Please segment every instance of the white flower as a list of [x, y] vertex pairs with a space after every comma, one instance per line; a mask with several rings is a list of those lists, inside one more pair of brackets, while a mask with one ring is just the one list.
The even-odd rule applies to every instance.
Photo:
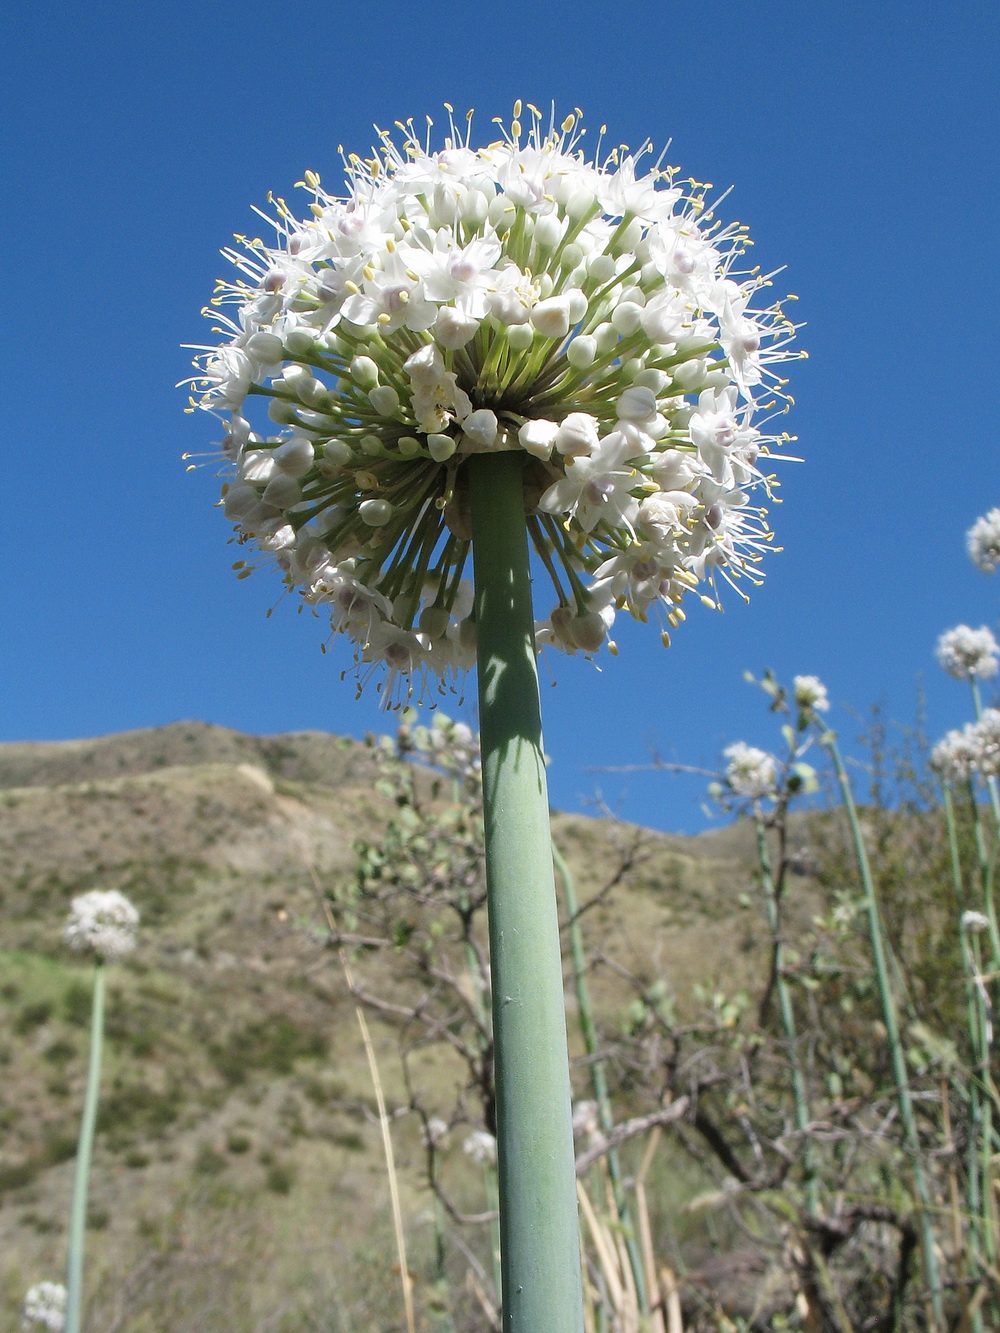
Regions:
[[21, 1329], [26, 1330], [39, 1326], [54, 1333], [61, 1333], [65, 1323], [66, 1288], [60, 1283], [43, 1281], [31, 1287], [25, 1297], [22, 1314]]
[[[756, 466], [788, 437], [762, 433], [755, 421], [790, 403], [781, 370], [794, 329], [779, 302], [760, 309], [754, 301], [771, 281], [739, 263], [750, 242], [743, 227], [719, 223], [702, 186], [680, 181], [677, 168], [642, 169], [643, 155], [616, 149], [602, 160], [586, 161], [576, 115], [547, 130], [538, 112], [519, 103], [500, 141], [477, 150], [453, 129], [437, 152], [407, 123], [402, 146], [383, 133], [373, 158], [348, 157], [345, 194], [332, 195], [307, 171], [310, 211], [301, 221], [281, 203], [272, 246], [256, 238], [224, 252], [238, 270], [237, 281], [220, 284], [210, 313], [223, 329], [222, 345], [197, 349], [193, 404], [223, 417], [222, 454], [234, 472], [225, 490], [225, 515], [311, 603], [329, 605], [333, 626], [353, 639], [361, 678], [380, 661], [405, 694], [415, 673], [447, 685], [475, 659], [475, 633], [454, 608], [463, 597], [472, 534], [466, 461], [474, 453], [497, 449], [523, 452], [526, 526], [554, 584], [558, 605], [541, 638], [570, 653], [601, 644], [621, 607], [643, 621], [654, 611], [672, 630], [685, 618], [680, 603], [701, 582], [760, 582], [759, 562], [772, 539], [765, 508], [753, 505], [751, 491], [767, 495], [770, 475]], [[423, 612], [434, 611], [434, 633], [422, 628]], [[656, 574], [639, 578], [626, 571], [642, 565]]]
[[492, 1164], [496, 1162], [496, 1138], [485, 1130], [478, 1130], [473, 1132], [463, 1141], [463, 1151], [475, 1162], [481, 1164]]
[[977, 722], [969, 723], [963, 728], [950, 731], [931, 749], [930, 764], [941, 776], [944, 781], [967, 781], [974, 777], [993, 778], [1000, 776], [1000, 709], [986, 708]]
[[966, 910], [961, 917], [961, 927], [965, 930], [977, 931], [988, 929], [989, 925], [989, 920], [984, 914], [973, 910]]
[[819, 678], [814, 675], [794, 676], [793, 689], [793, 695], [796, 705], [802, 709], [811, 709], [818, 712], [829, 711], [829, 702], [826, 687]]
[[992, 509], [975, 521], [966, 534], [967, 550], [972, 562], [984, 573], [994, 573], [1000, 566], [1000, 507]]
[[725, 773], [727, 784], [736, 795], [758, 799], [774, 792], [777, 778], [777, 762], [771, 754], [741, 741], [730, 745], [723, 753], [728, 762]]
[[72, 899], [70, 914], [63, 935], [71, 947], [77, 950], [89, 950], [105, 961], [114, 961], [134, 950], [140, 915], [132, 903], [118, 890], [94, 890]]
[[584, 1137], [592, 1140], [598, 1137], [600, 1133], [600, 1128], [597, 1103], [592, 1100], [584, 1100], [574, 1104], [572, 1116], [572, 1128], [575, 1136]]
[[1000, 647], [990, 629], [985, 626], [975, 629], [963, 624], [943, 633], [937, 642], [936, 655], [939, 663], [946, 672], [957, 679], [990, 678], [996, 675], [1000, 664]]
[[426, 1146], [436, 1146], [442, 1143], [448, 1132], [449, 1126], [444, 1120], [437, 1116], [431, 1116], [426, 1123], [423, 1138]]

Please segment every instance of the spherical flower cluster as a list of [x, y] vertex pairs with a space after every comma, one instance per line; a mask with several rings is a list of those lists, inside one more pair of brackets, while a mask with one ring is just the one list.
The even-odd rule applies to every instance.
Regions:
[[21, 1327], [23, 1331], [39, 1327], [58, 1333], [64, 1328], [67, 1293], [65, 1286], [59, 1283], [43, 1281], [31, 1287], [26, 1294], [22, 1312]]
[[957, 679], [988, 678], [995, 676], [1000, 668], [1000, 647], [990, 629], [985, 626], [975, 629], [963, 624], [945, 632], [940, 636], [936, 648], [936, 655], [939, 663], [946, 672]]
[[974, 910], [966, 910], [961, 917], [961, 926], [963, 930], [976, 931], [988, 929], [989, 925], [989, 920], [984, 914]]
[[995, 573], [1000, 565], [1000, 508], [993, 508], [984, 515], [977, 519], [966, 534], [967, 549], [971, 559], [978, 569], [985, 573]]
[[415, 753], [429, 766], [474, 784], [479, 781], [481, 773], [481, 761], [479, 737], [467, 724], [453, 720], [438, 710], [430, 726], [412, 726], [406, 723], [399, 728], [398, 745], [400, 750], [407, 753]]
[[495, 1164], [497, 1157], [497, 1147], [495, 1137], [486, 1130], [476, 1130], [469, 1134], [463, 1142], [463, 1151], [475, 1162], [479, 1164]]
[[986, 708], [978, 721], [948, 732], [933, 748], [930, 759], [931, 766], [939, 773], [944, 781], [967, 781], [976, 776], [987, 778], [1000, 776], [1000, 709]]
[[[346, 196], [329, 195], [311, 171], [300, 184], [311, 193], [310, 215], [301, 221], [277, 199], [276, 244], [239, 236], [241, 249], [223, 251], [243, 276], [219, 285], [210, 311], [226, 341], [200, 350], [191, 403], [224, 417], [223, 452], [234, 470], [224, 489], [224, 509], [242, 541], [271, 556], [308, 603], [328, 605], [334, 629], [349, 635], [358, 663], [386, 663], [391, 684], [430, 672], [446, 683], [475, 662], [475, 628], [465, 571], [472, 538], [466, 461], [476, 453], [514, 450], [523, 453], [525, 521], [532, 545], [552, 583], [556, 605], [538, 627], [538, 640], [570, 653], [596, 653], [621, 607], [643, 622], [654, 609], [670, 629], [682, 620], [684, 595], [707, 582], [715, 602], [717, 580], [760, 582], [759, 562], [773, 534], [751, 491], [770, 492], [767, 456], [790, 436], [766, 433], [755, 420], [790, 403], [775, 367], [790, 358], [794, 328], [779, 303], [754, 307], [770, 277], [736, 267], [750, 242], [743, 225], [721, 225], [704, 186], [658, 164], [642, 174], [641, 157], [621, 148], [585, 159], [579, 113], [546, 130], [535, 108], [525, 135], [519, 105], [501, 139], [477, 150], [454, 128], [436, 152], [406, 123], [401, 148], [385, 132], [372, 159], [346, 158]], [[250, 422], [255, 402], [279, 430]]]
[[118, 890], [94, 890], [72, 899], [70, 915], [64, 931], [64, 937], [73, 949], [91, 951], [104, 961], [113, 961], [129, 953], [135, 947], [139, 913], [132, 903]]
[[821, 712], [828, 711], [830, 706], [826, 688], [822, 681], [815, 675], [794, 676], [793, 689], [793, 696], [796, 704], [800, 709]]
[[774, 792], [777, 779], [777, 761], [771, 754], [740, 741], [728, 746], [723, 755], [728, 761], [725, 773], [725, 778], [732, 792], [739, 796], [758, 799]]

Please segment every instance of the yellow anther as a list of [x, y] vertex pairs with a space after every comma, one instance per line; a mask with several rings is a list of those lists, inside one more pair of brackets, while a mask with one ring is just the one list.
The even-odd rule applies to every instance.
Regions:
[[511, 134], [512, 138], [517, 139], [519, 138], [522, 132], [522, 127], [520, 121], [517, 119], [513, 119], [511, 125]]
[[710, 597], [704, 594], [700, 596], [701, 603], [708, 608], [713, 610], [717, 609], [717, 603]]
[[607, 645], [609, 653], [614, 657], [619, 656], [619, 650], [616, 642], [609, 639]]
[[522, 110], [522, 102], [520, 98], [515, 100], [513, 107], [513, 116], [516, 120], [521, 116]]
[[541, 112], [531, 103], [527, 104], [529, 110], [536, 119], [541, 119]]
[[321, 206], [314, 202], [309, 207], [314, 216], [318, 218], [322, 216], [323, 210]]
[[561, 129], [566, 133], [572, 130], [575, 123], [575, 116], [572, 114], [568, 114], [561, 124]]
[[307, 170], [304, 174], [306, 183], [309, 187], [314, 189], [319, 187], [320, 182], [320, 178], [319, 174], [311, 170]]
[[352, 294], [357, 295], [361, 295], [361, 288], [352, 280], [347, 280], [344, 287]]
[[446, 110], [453, 115], [454, 109], [453, 105], [448, 102], [444, 102], [443, 105]]
[[669, 648], [671, 645], [671, 641], [669, 633], [665, 630], [661, 632], [661, 643], [665, 648]]

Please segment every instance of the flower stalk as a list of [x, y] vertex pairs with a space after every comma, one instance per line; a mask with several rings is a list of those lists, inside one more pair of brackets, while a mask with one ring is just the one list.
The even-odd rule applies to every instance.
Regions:
[[471, 500], [488, 902], [496, 1073], [503, 1321], [504, 1333], [580, 1333], [583, 1323], [579, 1241], [564, 998], [536, 664], [528, 550], [524, 524], [523, 453], [508, 451], [474, 457], [467, 462]]
[[935, 1324], [940, 1329], [946, 1328], [940, 1278], [938, 1270], [929, 1189], [923, 1167], [919, 1139], [905, 1057], [900, 1036], [896, 1005], [891, 986], [881, 918], [864, 840], [848, 776], [833, 731], [822, 730], [820, 742], [831, 758], [849, 823], [861, 880], [880, 1005], [886, 1032], [899, 1112], [918, 1196], [922, 1252], [926, 1277]]
[[95, 1132], [101, 1070], [104, 1020], [105, 984], [104, 960], [99, 957], [96, 964], [93, 991], [89, 1061], [85, 1096], [77, 1149], [71, 1207], [67, 1267], [65, 1333], [81, 1333], [83, 1265], [86, 1227], [89, 1175]]

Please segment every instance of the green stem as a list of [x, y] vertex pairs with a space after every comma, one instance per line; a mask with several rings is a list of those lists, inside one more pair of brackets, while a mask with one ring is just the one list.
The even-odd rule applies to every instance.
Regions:
[[523, 450], [473, 456], [468, 463], [472, 518], [480, 719], [495, 1052], [503, 1317], [504, 1333], [580, 1333], [584, 1327], [565, 1009], [537, 675], [522, 478]]
[[104, 1020], [105, 972], [103, 961], [98, 959], [94, 980], [88, 1074], [76, 1159], [70, 1218], [67, 1272], [67, 1298], [64, 1333], [79, 1333], [82, 1313], [83, 1260], [86, 1228], [88, 1181], [95, 1130], [99, 1091]]
[[[607, 1137], [615, 1127], [604, 1063], [599, 1057], [597, 1035], [586, 977], [586, 957], [573, 876], [554, 840], [552, 847], [553, 861], [562, 886], [566, 912], [575, 989], [577, 997], [579, 1026], [588, 1058], [592, 1088], [598, 1111], [598, 1119], [602, 1133]], [[617, 1148], [612, 1148], [605, 1154], [616, 1208], [623, 1230], [623, 1236], [636, 1288], [640, 1312], [646, 1316], [650, 1312], [644, 1267], [624, 1187]]]
[[793, 1004], [784, 967], [784, 952], [781, 928], [781, 915], [763, 819], [755, 808], [754, 816], [763, 895], [768, 923], [772, 938], [774, 981], [778, 996], [780, 1014], [789, 1056], [796, 1125], [800, 1135], [808, 1217], [815, 1218], [819, 1216], [818, 1183], [813, 1145], [809, 1135], [810, 1116], [807, 1087], [801, 1064]]
[[848, 777], [833, 733], [828, 731], [821, 735], [821, 742], [831, 757], [848, 818], [863, 889], [877, 986], [887, 1038], [898, 1106], [920, 1205], [921, 1244], [926, 1277], [935, 1323], [942, 1330], [946, 1327], [931, 1211], [931, 1199], [924, 1168], [904, 1052], [900, 1038], [896, 1007], [890, 983], [881, 919], [865, 843]]

